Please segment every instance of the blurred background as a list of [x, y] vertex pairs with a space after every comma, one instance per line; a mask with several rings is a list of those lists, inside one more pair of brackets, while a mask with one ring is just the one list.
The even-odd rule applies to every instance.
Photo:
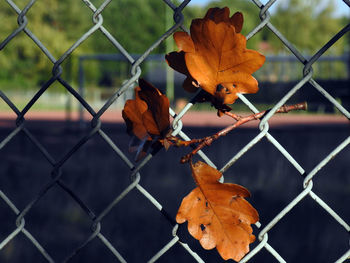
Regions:
[[[349, 121], [321, 94], [307, 83], [287, 103], [308, 102], [309, 111], [285, 115], [284, 122], [271, 125], [270, 132], [308, 173], [349, 135]], [[263, 139], [229, 169], [225, 174], [225, 181], [241, 184], [252, 192], [250, 201], [260, 213], [260, 222], [264, 226], [302, 191], [303, 178], [288, 160], [267, 140]], [[269, 233], [269, 243], [289, 262], [333, 262], [349, 249], [349, 234], [327, 213], [310, 198], [306, 198]], [[131, 77], [131, 65], [105, 37], [101, 32], [97, 31], [85, 41], [63, 63], [62, 78], [81, 94], [96, 111]], [[6, 137], [16, 129], [16, 115], [4, 100], [0, 98], [0, 190], [6, 194], [21, 211], [37, 194], [50, 177], [52, 166], [24, 132], [19, 132], [8, 143]], [[102, 231], [128, 262], [145, 262], [172, 239], [172, 226], [139, 192], [133, 191], [103, 220]], [[94, 136], [62, 166], [62, 178], [97, 215], [130, 183], [130, 170], [99, 136]], [[342, 0], [279, 0], [270, 8], [271, 22], [306, 58], [311, 57], [341, 29], [349, 23], [350, 9]], [[60, 262], [91, 233], [91, 221], [77, 204], [60, 187], [53, 187], [26, 215], [26, 226], [56, 261]], [[87, 120], [78, 122], [80, 103], [60, 84], [55, 81], [26, 114], [26, 127], [57, 161], [61, 159], [91, 128]], [[173, 23], [173, 11], [161, 0], [113, 0], [102, 13], [105, 27], [134, 58], [139, 58]], [[52, 74], [52, 63], [25, 33], [21, 32], [0, 53], [0, 89], [21, 111]], [[57, 59], [93, 25], [91, 12], [82, 1], [54, 0], [36, 1], [27, 14], [29, 28]], [[268, 109], [280, 100], [302, 77], [303, 65], [270, 30], [265, 27], [246, 42], [248, 48], [257, 50], [266, 56], [266, 64], [254, 74], [259, 82], [260, 92], [245, 96], [260, 110]], [[194, 186], [187, 167], [177, 161], [189, 150], [171, 149], [165, 154], [164, 150], [142, 169], [141, 185], [159, 201], [173, 219], [182, 199]], [[348, 33], [328, 49], [313, 66], [315, 80], [349, 111], [350, 104], [350, 38]], [[348, 146], [317, 175], [312, 189], [348, 223], [350, 218], [350, 190], [349, 161], [350, 151]], [[171, 37], [156, 48], [141, 66], [142, 76], [167, 94], [173, 108], [179, 111], [193, 97], [181, 88], [184, 76], [168, 68], [163, 55], [177, 49]], [[194, 0], [182, 11], [188, 29], [192, 19], [204, 16], [208, 8], [229, 6], [232, 14], [237, 11], [244, 13], [244, 24], [242, 34], [246, 35], [260, 23], [259, 8], [250, 0]], [[219, 169], [260, 132], [256, 125], [240, 128], [214, 143], [206, 152]], [[121, 110], [126, 100], [134, 95], [131, 88], [107, 110], [103, 117], [110, 116], [101, 124], [104, 131], [132, 161], [134, 155], [128, 152], [128, 136], [121, 118]], [[0, 250], [0, 262], [47, 262], [29, 240], [22, 233]], [[114, 255], [96, 238], [70, 262], [117, 262]], [[0, 1], [0, 42], [18, 27], [16, 12], [4, 1]], [[184, 131], [194, 139], [214, 133], [224, 125], [218, 117], [211, 123], [197, 124], [187, 117]], [[0, 198], [0, 243], [15, 229], [16, 215]], [[186, 226], [181, 226], [179, 232], [181, 240], [188, 243], [206, 262], [221, 262], [216, 250], [206, 251], [186, 232]], [[196, 262], [179, 244], [162, 256], [158, 262]], [[191, 108], [197, 119], [208, 119], [208, 110], [215, 117], [215, 110], [209, 104], [200, 104]], [[250, 262], [278, 262], [265, 249]], [[247, 115], [250, 109], [238, 100], [232, 107], [234, 111]], [[16, 1], [16, 5], [22, 10], [28, 1]], [[98, 7], [103, 1], [97, 0], [92, 3]]]
[[[303, 56], [310, 57], [338, 31], [349, 22], [350, 11], [343, 1], [329, 0], [288, 0], [276, 2], [271, 9], [271, 21], [284, 36], [296, 46]], [[96, 32], [83, 43], [63, 64], [63, 77], [75, 87], [85, 90], [86, 99], [98, 109], [106, 100], [130, 75], [130, 65], [122, 55], [118, 54], [114, 46], [100, 32]], [[104, 25], [118, 40], [126, 50], [136, 58], [141, 54], [172, 25], [172, 13], [162, 1], [140, 0], [122, 1], [112, 1], [103, 13]], [[92, 26], [90, 12], [81, 1], [64, 1], [46, 0], [37, 2], [27, 16], [30, 22], [28, 27], [43, 43], [56, 58], [60, 57], [78, 38]], [[52, 65], [50, 61], [32, 41], [25, 34], [21, 32], [0, 56], [0, 87], [10, 95], [21, 109], [41, 84], [47, 81]], [[261, 104], [272, 104], [281, 96], [275, 92], [276, 82], [279, 89], [292, 86], [302, 75], [303, 66], [271, 31], [265, 28], [260, 33], [253, 36], [247, 43], [248, 48], [255, 49], [267, 56], [266, 64], [255, 75], [263, 91], [249, 97], [253, 102]], [[328, 50], [313, 66], [315, 79], [329, 82], [325, 87], [332, 86], [333, 95], [341, 100], [349, 101], [343, 83], [349, 79], [349, 38], [347, 34]], [[165, 72], [167, 68], [164, 58], [166, 51], [177, 50], [170, 38], [153, 51], [147, 62], [142, 64], [143, 76], [168, 94], [174, 105], [190, 98], [191, 94], [186, 94], [181, 87], [183, 79], [182, 74], [174, 73], [174, 89], [172, 78], [168, 76], [168, 86]], [[244, 0], [230, 1], [210, 1], [192, 1], [184, 10], [185, 24], [188, 29], [192, 18], [203, 17], [207, 9], [214, 6], [229, 6], [232, 13], [238, 11], [243, 12], [245, 20], [242, 33], [245, 35], [260, 23], [259, 10], [253, 2]], [[79, 103], [65, 94], [65, 89], [55, 83], [35, 105], [33, 109], [58, 110], [77, 109]], [[17, 28], [15, 13], [6, 3], [1, 3], [0, 15], [3, 21], [7, 21], [0, 29], [0, 35], [3, 39]], [[318, 112], [333, 111], [326, 102], [311, 110]], [[122, 99], [112, 106], [120, 109], [125, 104]], [[22, 9], [26, 3], [19, 1], [18, 6]], [[335, 80], [340, 81], [339, 85], [334, 85]], [[207, 110], [211, 107], [199, 105]], [[6, 106], [1, 106], [1, 110], [7, 110]], [[93, 1], [97, 5], [102, 1]], [[239, 102], [233, 107], [240, 107]]]

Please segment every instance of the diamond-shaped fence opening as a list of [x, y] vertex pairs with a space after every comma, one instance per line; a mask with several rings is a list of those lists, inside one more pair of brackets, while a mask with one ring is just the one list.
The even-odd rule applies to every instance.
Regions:
[[[0, 48], [3, 52], [16, 41], [19, 35], [24, 36], [52, 63], [51, 73], [36, 93], [30, 95], [23, 106], [17, 105], [13, 96], [6, 91], [0, 91], [1, 103], [10, 109], [17, 119], [13, 122], [0, 123], [3, 127], [0, 139], [0, 158], [7, 166], [1, 165], [0, 194], [0, 259], [4, 262], [17, 262], [27, 260], [38, 262], [96, 262], [156, 262], [215, 262], [221, 260], [215, 251], [205, 251], [174, 220], [179, 200], [192, 189], [193, 184], [186, 168], [177, 162], [182, 152], [170, 150], [165, 154], [149, 154], [140, 163], [134, 163], [127, 152], [128, 137], [123, 127], [101, 121], [113, 103], [123, 101], [123, 96], [132, 89], [142, 72], [141, 67], [154, 50], [177, 30], [185, 30], [183, 11], [190, 1], [186, 0], [177, 5], [168, 0], [163, 0], [164, 7], [172, 12], [174, 21], [154, 43], [138, 57], [133, 57], [118, 40], [118, 34], [112, 34], [105, 26], [103, 20], [104, 11], [108, 10], [111, 0], [102, 1], [98, 7], [88, 0], [83, 0], [81, 7], [90, 12], [93, 23], [57, 58], [49, 52], [56, 49], [45, 43], [43, 36], [36, 36], [30, 29], [30, 13], [38, 1], [32, 0], [20, 7], [13, 1], [7, 0], [7, 4], [16, 15], [18, 27], [6, 37], [1, 36]], [[297, 63], [300, 76], [292, 87], [282, 94], [257, 127], [237, 131], [214, 143], [211, 150], [198, 153], [202, 159], [224, 173], [225, 179], [248, 186], [253, 194], [252, 202], [260, 212], [260, 221], [254, 228], [257, 238], [250, 251], [240, 262], [302, 262], [303, 258], [323, 259], [327, 262], [344, 262], [350, 258], [349, 239], [349, 215], [347, 207], [350, 200], [348, 162], [350, 137], [347, 129], [341, 128], [334, 139], [318, 127], [310, 129], [307, 136], [298, 127], [290, 128], [270, 129], [269, 120], [281, 106], [305, 89], [311, 89], [339, 111], [345, 119], [350, 119], [349, 107], [343, 105], [313, 78], [313, 64], [322, 61], [325, 52], [349, 31], [350, 23], [341, 29], [311, 57], [305, 58], [293, 44], [293, 39], [286, 39], [270, 20], [269, 8], [278, 1], [274, 0], [263, 3], [253, 0], [262, 21], [247, 36], [248, 40], [264, 28], [273, 32], [294, 56], [293, 61]], [[104, 100], [104, 104], [92, 107], [87, 100], [83, 90], [73, 89], [72, 82], [64, 76], [65, 63], [95, 34], [114, 47], [118, 57], [128, 64], [129, 77]], [[39, 100], [45, 100], [45, 95], [55, 85], [65, 89], [69, 97], [77, 102], [87, 116], [83, 131], [79, 125], [67, 130], [64, 125], [53, 126], [30, 119], [30, 113]], [[190, 137], [203, 137], [203, 129], [187, 127], [182, 122], [193, 104], [189, 103], [177, 113], [172, 110], [174, 133], [186, 140]], [[260, 112], [245, 96], [239, 94], [239, 99], [254, 113]], [[330, 140], [331, 147], [317, 148], [324, 140]], [[21, 189], [30, 189], [24, 193], [13, 191], [15, 185], [22, 185]], [[333, 186], [341, 191], [339, 196], [334, 194]], [[300, 148], [297, 143], [298, 139], [305, 145]], [[44, 225], [44, 221], [50, 221], [50, 228]], [[279, 68], [271, 66], [270, 70], [277, 70], [281, 74]], [[298, 249], [287, 249], [289, 244]], [[344, 0], [345, 5], [350, 6], [350, 1]], [[74, 25], [64, 25], [65, 30]], [[305, 243], [314, 249], [305, 248]], [[30, 163], [34, 155], [35, 163]], [[262, 155], [258, 158], [256, 152]]]

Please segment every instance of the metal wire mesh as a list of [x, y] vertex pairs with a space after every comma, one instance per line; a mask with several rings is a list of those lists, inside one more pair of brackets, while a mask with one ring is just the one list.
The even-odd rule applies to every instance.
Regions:
[[[16, 226], [4, 240], [0, 240], [0, 250], [4, 248], [10, 241], [22, 233], [36, 248], [48, 262], [55, 262], [54, 258], [46, 251], [44, 247], [26, 228], [25, 218], [28, 213], [54, 186], [58, 186], [72, 198], [85, 212], [91, 222], [91, 234], [85, 241], [71, 251], [64, 260], [65, 263], [75, 257], [78, 251], [85, 247], [94, 239], [99, 239], [112, 253], [115, 257], [116, 262], [126, 262], [125, 258], [111, 242], [101, 233], [101, 226], [105, 217], [132, 191], [138, 191], [156, 207], [173, 226], [172, 237], [168, 243], [148, 260], [154, 263], [176, 244], [180, 244], [193, 258], [196, 262], [204, 262], [196, 252], [187, 244], [182, 242], [177, 234], [178, 226], [168, 215], [162, 206], [140, 183], [142, 170], [146, 163], [152, 162], [153, 154], [149, 154], [137, 166], [132, 162], [104, 131], [101, 127], [101, 117], [118, 98], [137, 81], [141, 73], [140, 65], [160, 43], [170, 36], [178, 29], [187, 30], [183, 26], [183, 10], [190, 1], [186, 0], [177, 6], [169, 0], [162, 0], [174, 13], [174, 24], [136, 60], [129, 53], [103, 25], [103, 10], [107, 9], [111, 0], [106, 0], [98, 7], [88, 0], [82, 0], [91, 11], [94, 25], [86, 32], [60, 57], [56, 59], [37, 37], [27, 28], [28, 22], [26, 15], [36, 1], [32, 0], [21, 10], [13, 1], [7, 0], [8, 5], [17, 13], [18, 28], [0, 43], [0, 50], [6, 52], [5, 48], [22, 31], [37, 45], [53, 64], [51, 77], [47, 80], [23, 109], [19, 110], [5, 94], [0, 90], [0, 96], [16, 115], [16, 126], [8, 136], [0, 142], [0, 150], [12, 140], [19, 132], [23, 132], [44, 156], [51, 167], [51, 181], [43, 186], [34, 198], [27, 203], [24, 209], [19, 210], [6, 194], [0, 190], [0, 198], [13, 212], [16, 216]], [[314, 80], [312, 66], [328, 49], [348, 32], [350, 28], [350, 23], [343, 28], [313, 55], [310, 59], [306, 59], [291, 42], [286, 39], [270, 21], [269, 9], [277, 0], [272, 0], [264, 4], [257, 0], [252, 0], [260, 11], [261, 23], [247, 35], [247, 39], [258, 33], [262, 28], [266, 27], [274, 33], [304, 66], [303, 71], [303, 78], [283, 96], [261, 121], [259, 126], [260, 132], [219, 170], [224, 173], [240, 158], [265, 137], [290, 163], [300, 175], [304, 178], [302, 191], [266, 225], [257, 224], [261, 229], [258, 236], [258, 245], [240, 261], [245, 263], [265, 248], [278, 262], [286, 262], [283, 258], [269, 243], [268, 232], [305, 198], [309, 196], [328, 213], [349, 233], [350, 225], [341, 217], [313, 191], [313, 180], [317, 179], [318, 172], [346, 147], [350, 144], [350, 136], [333, 149], [333, 150], [307, 174], [304, 169], [282, 145], [269, 132], [269, 120], [282, 105], [307, 83], [309, 83], [338, 109], [346, 118], [350, 119], [350, 111], [346, 109], [322, 87]], [[96, 32], [100, 31], [104, 34], [106, 41], [110, 41], [114, 46], [129, 62], [131, 66], [131, 76], [107, 101], [98, 111], [94, 110], [84, 99], [62, 76], [61, 64], [88, 38]], [[95, 214], [79, 197], [76, 193], [69, 188], [62, 178], [62, 166], [85, 144], [95, 135], [100, 136], [130, 169], [132, 182], [99, 213]], [[56, 159], [49, 152], [26, 127], [26, 116], [34, 104], [54, 82], [59, 82], [82, 106], [91, 116], [91, 130], [78, 141], [62, 158]], [[192, 106], [190, 102], [177, 114], [171, 109], [170, 114], [174, 117], [173, 126], [174, 130], [173, 134], [188, 140], [189, 136], [184, 133], [181, 119]], [[239, 95], [240, 100], [244, 103], [254, 112], [259, 112], [243, 95]], [[337, 258], [337, 262], [343, 262], [350, 257], [350, 248]], [[217, 166], [201, 151], [200, 155], [209, 165]], [[343, 0], [349, 6], [349, 0]]]

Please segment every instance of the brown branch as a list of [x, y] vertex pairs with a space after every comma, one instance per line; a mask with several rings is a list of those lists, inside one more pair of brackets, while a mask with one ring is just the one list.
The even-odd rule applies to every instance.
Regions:
[[[236, 121], [234, 124], [230, 125], [216, 133], [210, 136], [205, 137], [201, 139], [195, 139], [188, 141], [182, 141], [175, 137], [175, 145], [180, 146], [187, 146], [195, 143], [199, 143], [197, 147], [190, 153], [182, 157], [180, 162], [183, 163], [189, 162], [194, 155], [203, 148], [210, 145], [215, 140], [222, 136], [224, 136], [229, 132], [242, 125], [250, 121], [262, 119], [269, 110], [261, 112], [244, 117], [239, 116], [233, 113], [225, 112], [225, 114], [235, 119]], [[284, 105], [277, 110], [276, 113], [286, 113], [290, 111], [297, 110], [307, 110], [307, 102], [302, 102], [304, 103], [300, 103], [293, 105]]]
[[239, 121], [242, 117], [234, 113], [226, 111], [225, 113], [224, 111], [224, 114], [230, 117], [231, 117], [237, 121]]

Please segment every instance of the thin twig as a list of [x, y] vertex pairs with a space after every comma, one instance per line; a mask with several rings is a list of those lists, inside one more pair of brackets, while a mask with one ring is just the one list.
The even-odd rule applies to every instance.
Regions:
[[[173, 145], [180, 146], [187, 146], [192, 144], [199, 143], [197, 147], [193, 151], [186, 155], [182, 157], [180, 162], [183, 163], [189, 162], [194, 155], [203, 148], [210, 145], [215, 140], [216, 140], [222, 136], [224, 136], [231, 131], [240, 126], [250, 121], [262, 119], [269, 110], [266, 110], [261, 112], [244, 117], [239, 116], [233, 113], [225, 112], [225, 114], [231, 117], [237, 121], [216, 133], [210, 136], [205, 137], [200, 139], [193, 139], [189, 141], [182, 141], [175, 137], [167, 138]], [[286, 113], [290, 111], [297, 110], [307, 110], [307, 102], [302, 102], [304, 103], [300, 103], [293, 105], [284, 105], [277, 110], [276, 113]]]

